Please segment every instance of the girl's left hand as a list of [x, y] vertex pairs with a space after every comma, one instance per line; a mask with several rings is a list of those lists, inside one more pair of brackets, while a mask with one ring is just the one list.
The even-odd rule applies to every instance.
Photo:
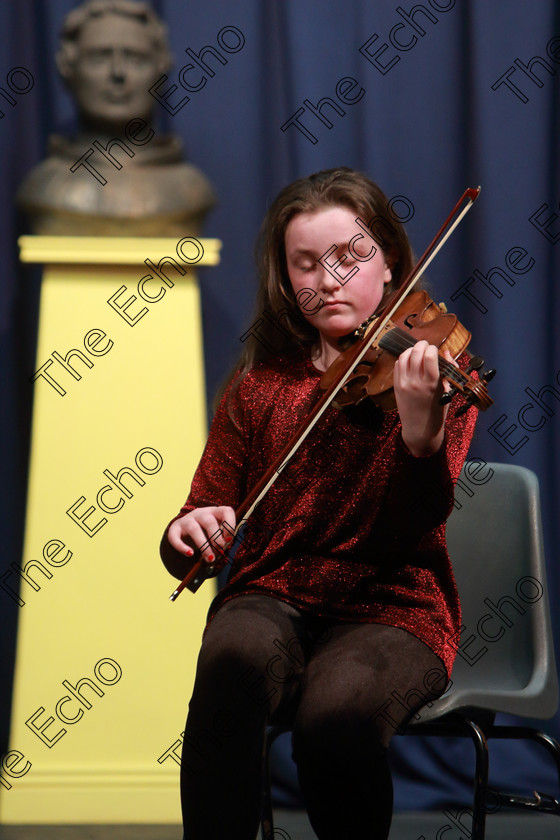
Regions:
[[[402, 435], [405, 445], [414, 456], [428, 456], [437, 452], [442, 445], [448, 406], [440, 406], [439, 401], [442, 394], [451, 387], [440, 378], [437, 347], [422, 340], [402, 353], [395, 363], [393, 376], [395, 397], [402, 425]], [[444, 352], [446, 360], [456, 366], [449, 352]]]

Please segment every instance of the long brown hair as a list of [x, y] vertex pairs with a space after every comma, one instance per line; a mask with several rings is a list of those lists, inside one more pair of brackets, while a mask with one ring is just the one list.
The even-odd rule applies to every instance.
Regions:
[[411, 247], [404, 229], [390, 208], [390, 202], [380, 188], [364, 174], [345, 167], [324, 170], [294, 182], [281, 191], [265, 216], [257, 242], [256, 254], [259, 280], [255, 314], [251, 324], [264, 315], [269, 323], [276, 325], [272, 342], [264, 341], [257, 329], [244, 338], [244, 347], [236, 366], [217, 396], [217, 402], [236, 373], [236, 388], [251, 368], [260, 362], [270, 361], [272, 355], [289, 357], [311, 349], [318, 343], [319, 333], [305, 318], [292, 289], [287, 269], [285, 249], [285, 234], [289, 223], [298, 213], [310, 213], [334, 206], [342, 206], [351, 209], [369, 229], [373, 238], [379, 244], [392, 271], [392, 279], [386, 286], [379, 307], [383, 306], [387, 299], [412, 269], [413, 257]]

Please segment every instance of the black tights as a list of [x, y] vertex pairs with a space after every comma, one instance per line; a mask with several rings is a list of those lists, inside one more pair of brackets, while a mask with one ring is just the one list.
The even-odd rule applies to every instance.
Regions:
[[219, 610], [205, 636], [199, 656], [195, 685], [185, 731], [181, 771], [181, 790], [185, 840], [256, 840], [260, 815], [263, 743], [266, 724], [291, 721], [293, 754], [310, 822], [320, 840], [387, 840], [392, 816], [392, 784], [386, 749], [395, 728], [411, 717], [412, 711], [442, 693], [445, 681], [442, 663], [428, 647], [406, 631], [383, 625], [338, 623], [308, 615], [270, 596], [244, 595], [232, 599]]

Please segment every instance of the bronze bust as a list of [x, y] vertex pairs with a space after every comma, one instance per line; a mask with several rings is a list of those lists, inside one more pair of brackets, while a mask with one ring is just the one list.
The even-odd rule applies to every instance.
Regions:
[[52, 135], [49, 139], [48, 157], [25, 178], [18, 191], [17, 202], [30, 218], [34, 234], [53, 234], [139, 236], [197, 235], [207, 212], [215, 202], [213, 190], [204, 175], [193, 165], [183, 162], [181, 140], [175, 135], [157, 136], [151, 126], [155, 100], [148, 90], [172, 64], [165, 28], [147, 3], [130, 0], [88, 0], [67, 15], [62, 28], [57, 61], [58, 69], [77, 104], [79, 124], [75, 137]]

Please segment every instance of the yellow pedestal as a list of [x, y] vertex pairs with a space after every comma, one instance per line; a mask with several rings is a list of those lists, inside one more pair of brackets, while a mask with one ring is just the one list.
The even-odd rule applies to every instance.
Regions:
[[177, 746], [181, 736], [203, 627], [214, 588], [209, 582], [194, 595], [186, 591], [174, 605], [167, 600], [175, 585], [157, 558], [161, 530], [185, 498], [206, 437], [202, 341], [196, 267], [219, 262], [219, 240], [62, 237], [24, 237], [20, 240], [22, 261], [45, 263], [35, 381], [32, 450], [23, 564], [0, 570], [0, 598], [13, 597], [20, 605], [10, 750], [0, 768], [1, 821], [7, 823], [180, 822]]

